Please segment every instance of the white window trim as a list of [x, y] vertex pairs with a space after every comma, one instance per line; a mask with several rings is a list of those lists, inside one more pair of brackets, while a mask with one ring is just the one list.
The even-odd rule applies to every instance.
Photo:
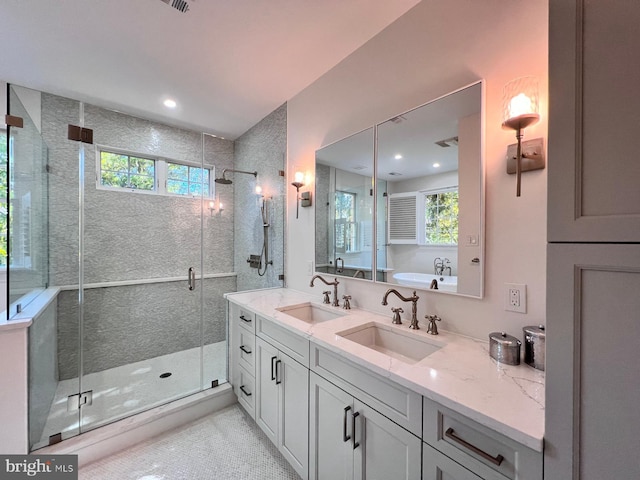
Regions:
[[[215, 198], [215, 189], [214, 185], [215, 171], [215, 166], [208, 164], [202, 164], [195, 162], [182, 160], [178, 160], [136, 152], [120, 148], [97, 144], [95, 145], [96, 171], [95, 175], [96, 187], [99, 190], [119, 192], [166, 196], [190, 199], [196, 199], [200, 198], [211, 199]], [[154, 161], [154, 168], [155, 174], [153, 190], [147, 190], [132, 188], [106, 186], [101, 184], [101, 151], [147, 159]], [[209, 195], [184, 195], [167, 192], [168, 169], [166, 164], [170, 163], [209, 170]]]

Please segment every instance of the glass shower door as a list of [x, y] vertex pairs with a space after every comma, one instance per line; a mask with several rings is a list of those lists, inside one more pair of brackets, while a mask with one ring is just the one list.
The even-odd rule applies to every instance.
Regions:
[[203, 285], [201, 252], [203, 199], [208, 194], [212, 177], [211, 171], [203, 167], [203, 141], [200, 133], [175, 128], [90, 105], [84, 104], [83, 127], [93, 130], [93, 144], [82, 144], [83, 193], [81, 197], [81, 347], [81, 393], [85, 394], [81, 411], [81, 430], [85, 431], [188, 395], [201, 390]]

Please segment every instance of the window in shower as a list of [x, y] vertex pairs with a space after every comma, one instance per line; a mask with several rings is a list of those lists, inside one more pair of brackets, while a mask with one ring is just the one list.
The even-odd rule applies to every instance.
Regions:
[[210, 169], [205, 168], [201, 168], [175, 163], [167, 162], [167, 186], [166, 184], [167, 193], [181, 195], [192, 195], [210, 197], [210, 189], [211, 173]]
[[100, 183], [102, 187], [121, 188], [136, 190], [153, 191], [156, 183], [155, 178], [156, 164], [155, 160], [126, 154], [106, 151], [102, 150], [100, 153]]
[[202, 168], [197, 166], [157, 157], [147, 157], [134, 153], [109, 148], [97, 147], [97, 152], [99, 172], [98, 187], [102, 188], [142, 193], [151, 193], [165, 195], [175, 195], [195, 197], [211, 197], [213, 189], [211, 183], [213, 176], [213, 166]]

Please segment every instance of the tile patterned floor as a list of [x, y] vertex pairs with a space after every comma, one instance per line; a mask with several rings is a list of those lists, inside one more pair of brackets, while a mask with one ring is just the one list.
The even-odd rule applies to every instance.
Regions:
[[288, 480], [301, 479], [249, 416], [236, 404], [197, 421], [137, 445], [127, 450], [80, 468], [79, 480]]

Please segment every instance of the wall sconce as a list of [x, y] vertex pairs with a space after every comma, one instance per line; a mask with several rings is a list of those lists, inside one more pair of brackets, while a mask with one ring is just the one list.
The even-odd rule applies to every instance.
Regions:
[[503, 119], [502, 128], [516, 130], [517, 144], [509, 146], [507, 152], [507, 174], [515, 173], [517, 177], [516, 197], [521, 195], [521, 172], [545, 168], [542, 138], [536, 139], [526, 142], [522, 142], [523, 132], [525, 128], [538, 122], [540, 118], [539, 109], [538, 83], [536, 77], [528, 76], [518, 78], [508, 83], [503, 90]]
[[304, 179], [304, 175], [301, 171], [296, 171], [294, 177], [294, 181], [291, 185], [296, 188], [296, 220], [299, 216], [299, 206], [305, 207], [309, 207], [312, 205], [311, 196], [311, 192], [303, 192], [300, 195], [300, 188], [304, 185], [303, 181]]
[[217, 211], [222, 212], [224, 208], [223, 209], [223, 204], [220, 202], [218, 202], [218, 207], [216, 210], [215, 201], [209, 201], [208, 204], [208, 208], [210, 211], [210, 215], [212, 218], [217, 209]]

